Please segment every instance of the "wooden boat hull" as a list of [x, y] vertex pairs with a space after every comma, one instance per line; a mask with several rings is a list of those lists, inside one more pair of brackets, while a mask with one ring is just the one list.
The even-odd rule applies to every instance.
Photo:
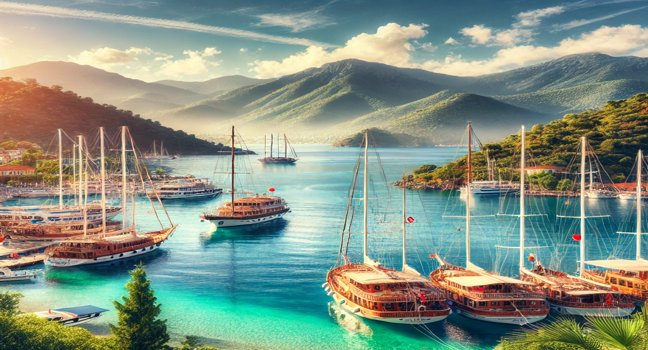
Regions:
[[100, 257], [93, 259], [83, 259], [61, 258], [48, 257], [44, 263], [49, 266], [59, 268], [75, 267], [76, 266], [100, 264], [107, 263], [138, 256], [150, 253], [159, 249], [161, 242], [153, 243], [145, 247], [133, 251]]
[[589, 308], [571, 307], [550, 302], [550, 307], [553, 312], [565, 315], [588, 317], [626, 317], [630, 315], [634, 312], [635, 308]]
[[245, 218], [241, 219], [237, 218], [217, 217], [207, 219], [213, 224], [215, 229], [222, 227], [234, 227], [252, 225], [260, 224], [270, 222], [281, 218], [290, 211], [288, 209], [269, 215], [250, 218]]
[[451, 314], [449, 313], [444, 315], [434, 316], [401, 317], [378, 317], [364, 312], [359, 306], [352, 303], [342, 296], [335, 292], [332, 297], [335, 302], [347, 312], [356, 316], [378, 321], [397, 324], [422, 325], [441, 321], [447, 318]]

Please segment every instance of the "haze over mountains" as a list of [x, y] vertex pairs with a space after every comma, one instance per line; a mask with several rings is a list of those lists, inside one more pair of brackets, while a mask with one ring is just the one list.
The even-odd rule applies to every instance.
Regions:
[[59, 85], [100, 102], [110, 103], [160, 121], [165, 125], [203, 134], [219, 134], [225, 124], [235, 123], [244, 134], [255, 136], [271, 130], [287, 130], [296, 137], [328, 138], [347, 135], [367, 127], [379, 127], [391, 131], [427, 137], [434, 142], [458, 142], [458, 136], [468, 120], [472, 121], [483, 139], [491, 139], [516, 131], [522, 123], [529, 125], [558, 118], [565, 113], [598, 107], [609, 100], [621, 99], [648, 90], [648, 58], [630, 57], [614, 57], [593, 53], [568, 56], [544, 63], [501, 73], [472, 77], [459, 77], [356, 60], [343, 60], [269, 81], [236, 76], [223, 77], [201, 82], [162, 81], [150, 83], [127, 78], [91, 67], [62, 62], [42, 62], [1, 71], [0, 75], [23, 79], [33, 78], [46, 85]]

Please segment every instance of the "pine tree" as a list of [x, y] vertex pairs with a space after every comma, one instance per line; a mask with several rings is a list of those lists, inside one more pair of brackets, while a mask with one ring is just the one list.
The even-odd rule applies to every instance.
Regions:
[[151, 283], [147, 276], [143, 266], [140, 262], [131, 273], [131, 280], [125, 285], [129, 295], [122, 297], [122, 302], [116, 301], [113, 302], [118, 313], [118, 321], [117, 326], [111, 325], [111, 329], [116, 338], [119, 348], [123, 350], [147, 350], [168, 349], [167, 343], [169, 340], [169, 336], [167, 332], [166, 320], [159, 319], [161, 308], [151, 288]]

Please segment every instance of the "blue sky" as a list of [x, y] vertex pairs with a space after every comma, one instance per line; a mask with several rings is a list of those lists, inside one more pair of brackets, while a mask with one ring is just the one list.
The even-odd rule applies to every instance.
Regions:
[[269, 0], [262, 1], [152, 0], [61, 0], [41, 1], [32, 0], [17, 2], [0, 2], [0, 69], [45, 60], [66, 60], [95, 66], [131, 77], [152, 81], [161, 79], [202, 80], [224, 75], [237, 74], [260, 77], [275, 77], [346, 58], [354, 58], [457, 75], [487, 74], [529, 65], [570, 54], [597, 51], [613, 55], [648, 56], [648, 1], [607, 0], [585, 1], [396, 1], [373, 0], [293, 1]]

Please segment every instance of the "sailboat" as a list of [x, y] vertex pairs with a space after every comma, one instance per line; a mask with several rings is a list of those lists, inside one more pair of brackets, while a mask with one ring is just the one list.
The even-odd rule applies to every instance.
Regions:
[[[101, 220], [102, 214], [102, 210], [100, 206], [93, 203], [88, 204], [84, 207], [79, 205], [66, 205], [64, 201], [63, 148], [63, 130], [59, 128], [57, 132], [58, 138], [58, 161], [59, 165], [58, 198], [58, 204], [50, 205], [17, 206], [5, 207], [0, 207], [0, 227], [13, 227], [32, 224], [57, 225], [68, 224], [72, 222], [82, 222], [85, 218], [90, 222], [97, 222]], [[120, 212], [121, 208], [109, 206], [104, 209], [109, 220], [114, 217]], [[84, 151], [81, 144], [82, 136], [79, 136], [79, 145], [78, 150], [80, 160], [83, 155]], [[81, 160], [77, 166], [82, 167]], [[76, 163], [73, 168], [76, 169]]]
[[466, 238], [466, 267], [460, 267], [448, 263], [436, 254], [432, 254], [431, 258], [436, 259], [440, 266], [430, 274], [431, 281], [445, 291], [447, 298], [458, 314], [474, 319], [488, 322], [519, 325], [525, 325], [543, 320], [549, 314], [549, 308], [545, 300], [545, 296], [533, 283], [496, 274], [485, 270], [471, 262], [471, 217], [470, 208], [472, 196], [471, 186], [472, 182], [472, 125], [468, 123], [468, 167], [466, 179], [466, 226], [465, 230]]
[[[364, 262], [360, 264], [351, 263], [345, 254], [343, 264], [333, 268], [328, 272], [323, 288], [342, 308], [352, 314], [369, 319], [391, 323], [408, 324], [423, 324], [441, 321], [449, 316], [451, 311], [445, 300], [445, 296], [413, 268], [407, 265], [405, 237], [406, 218], [404, 205], [403, 214], [403, 267], [401, 271], [384, 267], [369, 257], [368, 246], [368, 135], [365, 130], [364, 170], [363, 177], [363, 231], [364, 239], [363, 250]], [[351, 191], [349, 202], [351, 206], [354, 190]], [[355, 178], [357, 179], [358, 169], [356, 169]]]
[[[630, 315], [635, 309], [634, 305], [628, 298], [606, 286], [583, 279], [585, 255], [586, 251], [585, 208], [585, 175], [586, 141], [584, 136], [581, 141], [581, 164], [580, 179], [581, 183], [580, 200], [580, 226], [581, 230], [579, 239], [581, 268], [579, 276], [575, 276], [559, 271], [546, 268], [538, 260], [532, 270], [528, 270], [525, 266], [525, 219], [526, 215], [525, 206], [525, 174], [526, 170], [525, 147], [525, 134], [524, 127], [522, 127], [521, 146], [520, 181], [520, 211], [519, 215], [520, 237], [520, 255], [519, 266], [521, 279], [535, 283], [543, 289], [552, 310], [561, 314], [581, 316], [601, 316], [624, 317]], [[536, 257], [530, 256], [532, 261]]]
[[[48, 248], [45, 252], [47, 256], [44, 264], [59, 268], [110, 262], [146, 254], [156, 250], [167, 240], [177, 227], [165, 211], [170, 226], [165, 227], [159, 219], [161, 230], [142, 233], [138, 233], [134, 225], [135, 202], [133, 205], [133, 221], [131, 226], [115, 231], [108, 231], [106, 216], [106, 197], [105, 184], [106, 180], [104, 136], [104, 129], [100, 128], [100, 145], [101, 155], [100, 159], [101, 183], [102, 229], [102, 236], [98, 238], [91, 238], [87, 236], [87, 231], [83, 239], [65, 240], [60, 245]], [[126, 181], [127, 177], [126, 136], [129, 130], [124, 126], [121, 131], [122, 195], [121, 201], [124, 212], [128, 201]], [[123, 227], [126, 227], [126, 215], [123, 215]], [[131, 136], [130, 142], [135, 153], [134, 143]], [[87, 192], [84, 200], [84, 205], [87, 204]], [[157, 202], [164, 208], [162, 201]], [[134, 152], [136, 162], [138, 157]], [[85, 183], [87, 188], [87, 177]]]
[[[290, 209], [284, 199], [278, 196], [264, 195], [257, 195], [235, 198], [235, 162], [236, 158], [235, 139], [235, 129], [232, 125], [231, 134], [231, 200], [212, 212], [206, 212], [201, 215], [201, 220], [208, 220], [216, 227], [230, 227], [251, 225], [269, 222], [282, 218]], [[271, 187], [268, 192], [274, 192], [275, 188]]]
[[[471, 189], [473, 195], [499, 195], [517, 191], [517, 187], [512, 182], [503, 183], [501, 179], [495, 180], [495, 160], [490, 157], [488, 153], [488, 149], [487, 148], [485, 154], [487, 165], [488, 180], [474, 181], [472, 182]], [[467, 189], [467, 185], [460, 188], [461, 195], [465, 197]]]
[[171, 156], [168, 152], [164, 147], [164, 145], [163, 141], [160, 142], [160, 146], [158, 151], [156, 140], [153, 140], [152, 151], [143, 155], [143, 158], [149, 160], [160, 160], [175, 159], [178, 157], [176, 156]]
[[648, 261], [642, 258], [641, 249], [642, 235], [645, 234], [642, 230], [642, 181], [643, 155], [640, 149], [637, 155], [637, 179], [636, 194], [635, 198], [636, 202], [636, 231], [633, 233], [636, 237], [635, 256], [635, 260], [627, 259], [590, 260], [584, 262], [581, 268], [585, 269], [585, 265], [593, 266], [599, 269], [584, 270], [583, 277], [595, 282], [603, 284], [610, 287], [615, 290], [632, 297], [642, 302], [648, 299]]
[[[294, 164], [298, 159], [296, 153], [294, 149], [290, 144], [286, 135], [283, 135], [284, 151], [284, 155], [281, 157], [279, 148], [280, 146], [280, 142], [279, 135], [277, 135], [277, 147], [276, 156], [273, 155], [273, 148], [274, 138], [273, 134], [270, 134], [270, 157], [267, 156], [267, 136], [264, 136], [264, 158], [259, 159], [260, 162], [267, 164]], [[290, 157], [289, 154], [289, 148], [290, 150]]]

